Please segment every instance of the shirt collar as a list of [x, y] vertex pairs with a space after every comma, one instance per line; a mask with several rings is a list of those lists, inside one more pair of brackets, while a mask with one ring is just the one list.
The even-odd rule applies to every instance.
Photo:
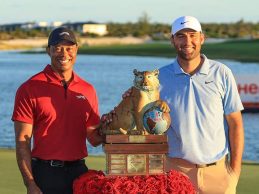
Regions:
[[199, 71], [198, 72], [198, 73], [207, 75], [209, 72], [209, 59], [208, 61], [207, 57], [203, 54], [201, 55], [204, 59], [203, 63]]
[[[43, 71], [46, 76], [47, 77], [49, 82], [55, 83], [59, 83], [63, 80], [58, 74], [53, 71], [53, 69], [52, 69], [50, 64], [48, 64]], [[73, 83], [79, 82], [79, 78], [77, 74], [73, 71], [72, 74], [73, 74], [73, 78], [71, 82], [71, 83], [75, 82]]]
[[[197, 73], [203, 74], [207, 75], [209, 72], [209, 61], [205, 55], [203, 54], [201, 55], [204, 59], [203, 63], [201, 67]], [[177, 75], [181, 74], [185, 74], [187, 73], [183, 71], [185, 70], [183, 70], [178, 62], [177, 58], [176, 58], [173, 64], [174, 72]]]
[[178, 62], [177, 58], [176, 58], [173, 64], [174, 69], [174, 73], [177, 75], [182, 74], [186, 74], [183, 70]]

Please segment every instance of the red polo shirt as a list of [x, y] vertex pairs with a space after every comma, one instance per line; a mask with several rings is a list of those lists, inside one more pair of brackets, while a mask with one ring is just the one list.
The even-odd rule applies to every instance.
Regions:
[[86, 142], [86, 138], [88, 138], [90, 142], [94, 143], [93, 136], [94, 132], [86, 129], [92, 126], [98, 125], [100, 121], [98, 107], [98, 102], [95, 90], [92, 85], [83, 80], [73, 72], [73, 79], [70, 83], [67, 89], [61, 84], [61, 78], [54, 73], [50, 65], [47, 65], [43, 71], [35, 75], [21, 85], [17, 91], [16, 96], [14, 110], [12, 120], [28, 123], [33, 125], [33, 142], [32, 157], [36, 157], [47, 160], [53, 159], [70, 161], [83, 158], [87, 155]]

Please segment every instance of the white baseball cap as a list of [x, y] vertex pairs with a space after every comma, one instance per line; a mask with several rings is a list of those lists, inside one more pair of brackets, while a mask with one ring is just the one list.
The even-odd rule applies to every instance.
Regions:
[[198, 32], [202, 32], [201, 25], [200, 23], [195, 17], [191, 16], [183, 16], [178, 18], [173, 22], [171, 32], [172, 36], [173, 35], [177, 33], [179, 31], [183, 29], [187, 29], [186, 28], [192, 29]]

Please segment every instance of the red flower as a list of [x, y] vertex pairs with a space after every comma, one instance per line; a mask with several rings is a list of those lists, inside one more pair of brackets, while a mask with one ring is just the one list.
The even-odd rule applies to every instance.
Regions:
[[103, 194], [118, 194], [120, 193], [116, 192], [112, 182], [108, 181], [104, 183], [102, 190], [101, 190]]
[[118, 188], [118, 190], [121, 192], [119, 193], [128, 194], [134, 194], [138, 193], [139, 189], [139, 186], [137, 184], [130, 180], [126, 180], [126, 181], [121, 183], [121, 184]]
[[172, 170], [166, 174], [160, 175], [138, 176], [123, 176], [109, 177], [105, 177], [104, 173], [100, 171], [89, 170], [89, 172], [84, 174], [74, 181], [73, 189], [75, 194], [196, 194], [195, 190], [192, 184], [188, 178], [184, 175], [176, 171]]

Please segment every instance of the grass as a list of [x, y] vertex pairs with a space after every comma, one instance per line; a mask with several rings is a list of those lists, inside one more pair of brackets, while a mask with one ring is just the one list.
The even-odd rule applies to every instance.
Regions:
[[79, 49], [79, 53], [82, 54], [93, 54], [114, 55], [124, 55], [145, 56], [149, 56], [168, 57], [172, 57], [176, 55], [169, 44], [157, 43], [153, 43], [151, 44], [142, 44], [122, 45], [118, 45], [98, 46], [90, 46], [92, 47], [85, 46], [81, 46]]
[[[27, 192], [23, 184], [22, 178], [19, 171], [16, 163], [15, 154], [15, 150], [10, 150], [0, 149], [0, 192], [2, 194], [23, 194]], [[243, 163], [242, 168], [242, 172], [240, 180], [238, 186], [237, 190], [237, 194], [254, 194], [259, 193], [258, 181], [259, 179], [259, 164], [251, 163]], [[105, 168], [105, 158], [102, 156], [89, 156], [86, 162], [89, 169], [104, 170]]]
[[[15, 150], [0, 149], [0, 194], [24, 194], [26, 193], [26, 189], [23, 183], [22, 177], [18, 168], [16, 161]], [[87, 158], [86, 162], [89, 169], [104, 170], [105, 170], [105, 158], [102, 156], [91, 156]]]
[[[244, 40], [228, 41], [221, 43], [211, 43], [203, 45], [202, 52], [208, 57], [212, 59], [229, 59], [244, 62], [259, 62], [259, 56], [258, 52], [259, 48], [259, 39], [255, 40]], [[79, 50], [79, 54], [91, 54], [114, 55], [124, 55], [145, 56], [168, 57], [176, 57], [176, 52], [168, 42], [168, 44], [164, 43], [136, 44], [138, 45], [120, 45], [98, 46], [82, 46]]]
[[232, 59], [243, 62], [259, 62], [259, 57], [258, 53], [259, 47], [259, 39], [255, 40], [248, 40], [230, 41], [214, 44], [205, 44], [203, 50], [206, 55], [210, 56], [210, 58], [225, 59]]

